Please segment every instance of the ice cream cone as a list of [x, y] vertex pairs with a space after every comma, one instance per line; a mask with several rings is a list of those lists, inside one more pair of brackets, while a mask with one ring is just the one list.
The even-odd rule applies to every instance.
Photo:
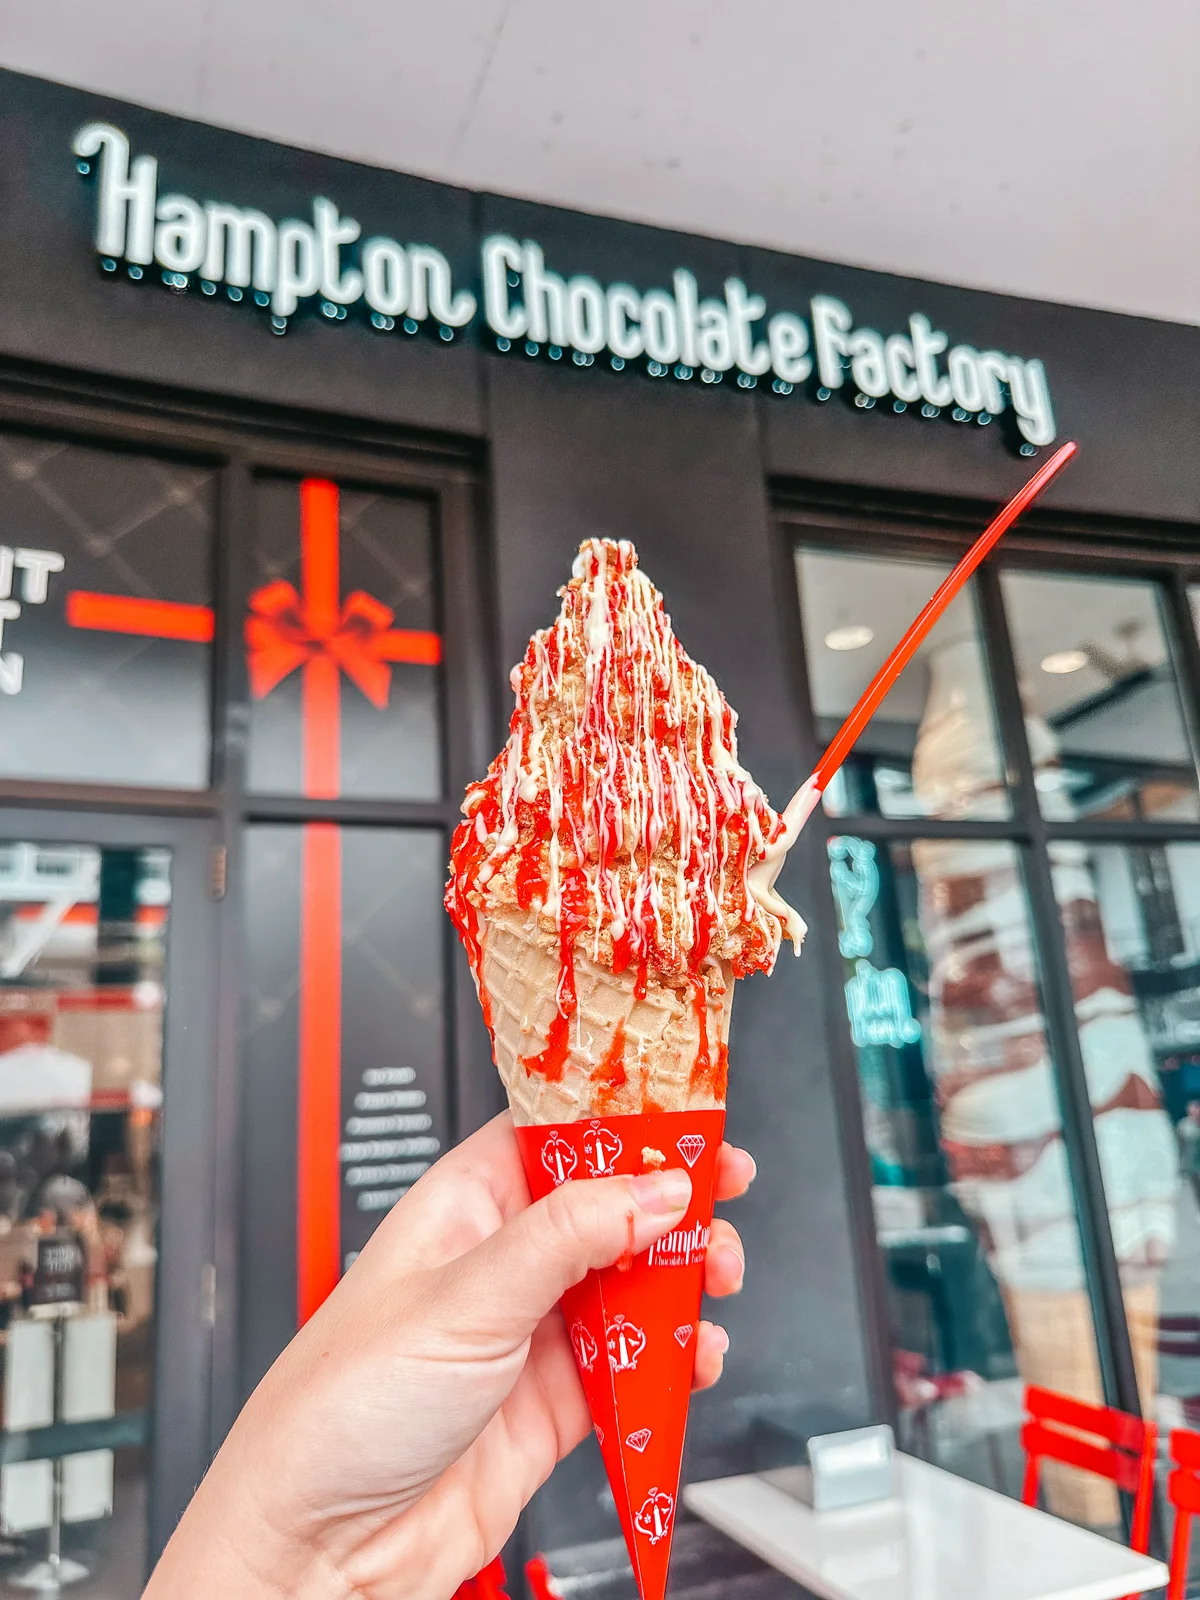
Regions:
[[[530, 1187], [536, 1199], [567, 1180], [643, 1172], [649, 1167], [686, 1167], [694, 1183], [691, 1207], [681, 1223], [648, 1253], [589, 1276], [564, 1297], [563, 1312], [642, 1599], [657, 1600], [665, 1589], [686, 1426], [718, 1151], [723, 1133], [726, 1052], [732, 996], [732, 975], [720, 975], [698, 995], [628, 973], [615, 974], [577, 953], [573, 964], [576, 999], [559, 1076], [552, 1080], [534, 1067], [550, 1048], [557, 1017], [558, 945], [534, 913], [489, 913], [482, 930], [481, 986], [493, 1035], [495, 1061], [507, 1090]], [[713, 1070], [694, 1072], [698, 1056], [710, 1062]]]
[[723, 1107], [733, 980], [729, 966], [712, 965], [701, 996], [693, 985], [669, 986], [649, 976], [640, 983], [634, 970], [616, 974], [577, 952], [573, 963], [577, 1006], [568, 1023], [564, 1054], [557, 1077], [529, 1067], [549, 1049], [558, 1010], [559, 947], [553, 933], [532, 913], [513, 908], [488, 911], [482, 938], [482, 974], [496, 1062], [517, 1125], [566, 1122], [589, 1116]]
[[774, 893], [772, 848], [787, 830], [737, 757], [736, 718], [711, 677], [677, 642], [662, 601], [627, 543], [591, 539], [581, 547], [554, 626], [536, 633], [511, 680], [516, 699], [507, 744], [463, 802], [464, 821], [454, 833], [446, 904], [468, 953], [534, 1199], [567, 1181], [681, 1166], [692, 1173], [692, 1199], [684, 1220], [642, 1255], [588, 1276], [563, 1299], [563, 1311], [642, 1598], [663, 1600], [670, 1551], [724, 1111], [733, 979], [773, 968], [785, 925], [798, 947], [803, 921]]
[[645, 1149], [658, 1150], [666, 1167], [687, 1167], [693, 1182], [692, 1202], [683, 1220], [644, 1254], [589, 1275], [563, 1297], [562, 1310], [642, 1600], [664, 1600], [693, 1372], [706, 1250], [712, 1218], [716, 1167], [725, 1118], [723, 1107], [595, 1118], [552, 1125], [519, 1125], [517, 1134], [532, 1195], [536, 1200], [569, 1179], [643, 1172]]

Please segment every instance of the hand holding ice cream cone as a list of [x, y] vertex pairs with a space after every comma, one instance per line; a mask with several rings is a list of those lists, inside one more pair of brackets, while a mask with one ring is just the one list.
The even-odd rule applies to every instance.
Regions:
[[578, 1178], [677, 1170], [691, 1178], [692, 1202], [679, 1224], [651, 1249], [589, 1276], [564, 1295], [564, 1316], [642, 1595], [652, 1600], [665, 1586], [687, 1411], [699, 1340], [699, 1313], [722, 1137], [734, 979], [772, 969], [786, 927], [801, 939], [804, 925], [756, 872], [785, 828], [738, 759], [734, 715], [712, 678], [678, 644], [661, 600], [628, 544], [596, 539], [582, 545], [555, 624], [535, 635], [512, 678], [516, 701], [508, 742], [483, 781], [469, 788], [454, 843], [446, 904], [466, 946], [535, 1198]]
[[660, 1600], [665, 1590], [705, 1255], [711, 1234], [716, 1152], [722, 1137], [734, 979], [772, 970], [785, 933], [799, 950], [805, 924], [774, 888], [784, 859], [847, 752], [942, 611], [1010, 524], [1072, 457], [1074, 444], [1059, 449], [990, 524], [906, 631], [805, 784], [779, 816], [738, 760], [734, 715], [713, 679], [678, 643], [660, 597], [625, 541], [587, 540], [581, 547], [555, 624], [535, 634], [511, 678], [516, 700], [506, 747], [467, 794], [453, 844], [446, 905], [466, 948], [535, 1198], [577, 1179], [686, 1166], [692, 1177], [692, 1202], [680, 1225], [640, 1258], [632, 1246], [618, 1267], [592, 1273], [564, 1294], [563, 1311], [642, 1599]]

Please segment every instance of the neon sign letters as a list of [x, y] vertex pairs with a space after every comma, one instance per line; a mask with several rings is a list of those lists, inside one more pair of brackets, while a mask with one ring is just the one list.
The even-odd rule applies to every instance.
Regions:
[[855, 960], [855, 972], [845, 983], [845, 997], [853, 1041], [857, 1048], [876, 1045], [898, 1048], [920, 1041], [922, 1028], [913, 1014], [907, 980], [898, 968], [877, 969], [868, 958], [875, 948], [868, 918], [877, 901], [880, 883], [875, 844], [852, 836], [831, 837], [827, 845], [832, 885], [840, 923], [839, 948], [844, 957]]

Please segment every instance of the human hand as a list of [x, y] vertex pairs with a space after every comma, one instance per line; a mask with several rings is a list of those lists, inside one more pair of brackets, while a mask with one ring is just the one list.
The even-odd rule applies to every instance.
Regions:
[[[510, 1119], [506, 1113], [442, 1158], [385, 1219], [335, 1291], [278, 1360], [246, 1406], [161, 1560], [144, 1600], [181, 1600], [219, 1592], [227, 1600], [285, 1594], [294, 1600], [443, 1600], [498, 1553], [532, 1494], [591, 1427], [587, 1407], [557, 1301], [589, 1269], [611, 1265], [627, 1250], [631, 1211], [635, 1253], [680, 1221], [690, 1200], [690, 1178], [683, 1170], [569, 1183], [532, 1205]], [[705, 1291], [720, 1297], [741, 1288], [744, 1260], [740, 1239], [728, 1221], [714, 1219], [705, 1267]], [[706, 1388], [719, 1378], [728, 1341], [723, 1329], [702, 1321], [697, 1338], [694, 1388]], [[717, 1167], [717, 1200], [744, 1194], [756, 1170], [749, 1154], [724, 1144]]]

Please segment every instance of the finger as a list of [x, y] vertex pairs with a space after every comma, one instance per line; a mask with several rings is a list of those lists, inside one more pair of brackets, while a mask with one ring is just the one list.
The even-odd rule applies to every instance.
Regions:
[[469, 1309], [481, 1346], [492, 1347], [494, 1342], [512, 1348], [527, 1338], [569, 1287], [581, 1280], [588, 1270], [612, 1265], [627, 1253], [637, 1255], [681, 1220], [691, 1201], [691, 1180], [684, 1169], [667, 1169], [631, 1177], [568, 1182], [521, 1212], [490, 1237], [446, 1268], [440, 1292], [447, 1296], [452, 1310]]
[[756, 1176], [757, 1168], [753, 1158], [748, 1152], [724, 1142], [718, 1156], [715, 1197], [717, 1201], [725, 1201], [739, 1197], [744, 1194]]
[[529, 1190], [510, 1112], [505, 1111], [492, 1119], [439, 1160], [431, 1172], [455, 1177], [468, 1172], [479, 1177], [492, 1193], [503, 1215], [508, 1217], [529, 1204]]
[[439, 1159], [386, 1216], [359, 1257], [362, 1273], [371, 1268], [396, 1272], [409, 1268], [435, 1268], [465, 1253], [497, 1230], [507, 1218], [529, 1205], [530, 1196], [509, 1112], [502, 1113]]
[[711, 1387], [722, 1376], [724, 1357], [729, 1347], [729, 1337], [724, 1328], [703, 1320], [698, 1327], [697, 1348], [692, 1385], [693, 1392]]
[[717, 1297], [732, 1295], [740, 1291], [743, 1283], [745, 1268], [744, 1252], [740, 1237], [735, 1228], [726, 1220], [717, 1217], [712, 1224], [709, 1243], [705, 1258], [704, 1292]]

